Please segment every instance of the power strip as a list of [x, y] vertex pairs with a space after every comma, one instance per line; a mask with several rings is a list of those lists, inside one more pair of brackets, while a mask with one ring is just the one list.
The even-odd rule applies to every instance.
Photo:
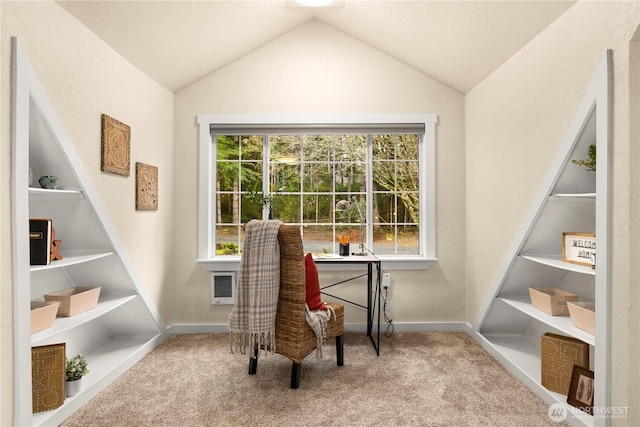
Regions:
[[383, 273], [382, 282], [382, 286], [384, 289], [388, 289], [390, 286], [390, 273]]

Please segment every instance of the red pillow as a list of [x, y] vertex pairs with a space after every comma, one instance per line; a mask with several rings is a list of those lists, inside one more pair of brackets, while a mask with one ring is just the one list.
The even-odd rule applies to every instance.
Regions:
[[321, 301], [318, 270], [311, 253], [308, 253], [305, 257], [306, 294], [306, 303], [311, 311], [322, 310], [328, 310], [327, 306]]

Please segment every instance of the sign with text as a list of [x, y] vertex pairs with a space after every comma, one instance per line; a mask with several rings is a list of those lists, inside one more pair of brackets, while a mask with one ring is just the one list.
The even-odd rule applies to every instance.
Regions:
[[596, 241], [595, 234], [589, 233], [563, 232], [562, 249], [562, 261], [587, 266], [591, 266], [595, 263], [596, 245]]

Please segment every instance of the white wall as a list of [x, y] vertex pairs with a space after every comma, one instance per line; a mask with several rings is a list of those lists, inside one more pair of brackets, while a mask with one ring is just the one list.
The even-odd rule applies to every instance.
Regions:
[[[438, 114], [437, 139], [437, 178], [438, 262], [428, 271], [393, 272], [392, 307], [400, 308], [393, 312], [394, 322], [458, 322], [464, 320], [465, 277], [464, 268], [464, 106], [462, 94], [445, 86], [407, 66], [318, 21], [311, 21], [221, 70], [176, 93], [175, 114], [175, 232], [174, 309], [170, 324], [226, 324], [230, 307], [211, 307], [209, 303], [210, 275], [193, 261], [197, 258], [196, 191], [197, 130], [195, 120], [198, 113], [251, 114], [269, 113], [273, 114], [410, 113], [434, 113]], [[366, 315], [363, 310], [347, 307], [346, 323], [365, 323]], [[364, 282], [349, 289], [366, 301]], [[321, 280], [327, 282], [332, 279], [322, 273]]]
[[[11, 210], [11, 140], [10, 133], [11, 111], [11, 36], [17, 36], [73, 142], [142, 280], [158, 307], [171, 265], [172, 244], [171, 240], [173, 152], [173, 95], [140, 72], [53, 2], [1, 2], [0, 6], [1, 14], [1, 131], [1, 211], [0, 234], [3, 239], [0, 260], [1, 271], [0, 306], [2, 325], [2, 347], [0, 355], [1, 388], [0, 425], [12, 425], [13, 398], [12, 295]], [[131, 164], [133, 173], [128, 178], [100, 172], [101, 118], [103, 112], [131, 126], [132, 130]], [[135, 212], [135, 164], [138, 160], [159, 167], [159, 210], [155, 212]]]
[[[630, 197], [629, 222], [630, 226], [629, 236], [640, 236], [640, 184], [640, 144], [636, 143], [640, 140], [640, 26], [636, 31], [630, 47], [629, 98], [629, 118], [630, 124], [629, 143]], [[632, 238], [630, 244], [629, 262], [630, 261], [629, 305], [631, 312], [629, 323], [630, 358], [629, 377], [634, 379], [629, 386], [629, 402], [640, 402], [640, 361], [633, 362], [640, 353], [640, 309], [640, 262], [640, 239]], [[635, 420], [636, 424], [640, 424], [640, 405], [636, 404], [631, 410], [631, 419]]]
[[[631, 351], [640, 349], [637, 330], [638, 314], [630, 315], [630, 301], [640, 302], [636, 278], [631, 280], [630, 265], [639, 255], [627, 238], [638, 228], [630, 218], [638, 219], [638, 195], [630, 199], [630, 171], [638, 169], [638, 152], [629, 136], [628, 43], [640, 20], [639, 3], [578, 3], [465, 98], [459, 93], [341, 33], [317, 21], [305, 25], [185, 89], [173, 96], [143, 75], [53, 3], [1, 1], [0, 6], [1, 51], [0, 236], [7, 240], [11, 234], [10, 176], [10, 36], [17, 35], [67, 129], [149, 291], [167, 324], [226, 323], [229, 309], [209, 306], [209, 275], [197, 265], [196, 194], [197, 134], [194, 116], [199, 113], [389, 113], [426, 112], [438, 114], [437, 143], [438, 262], [429, 272], [394, 272], [393, 315], [395, 322], [474, 321], [507, 249], [556, 150], [605, 48], [614, 48], [614, 216], [613, 281], [613, 404], [638, 406], [638, 361]], [[132, 126], [132, 160], [160, 166], [159, 212], [134, 212], [134, 179], [100, 173], [100, 113], [106, 113]], [[2, 339], [0, 353], [0, 425], [11, 425], [13, 404], [12, 367], [12, 299], [11, 246], [0, 244], [0, 316]], [[364, 316], [359, 310], [350, 310], [347, 321], [364, 323]], [[631, 424], [640, 424], [637, 406]]]
[[491, 287], [498, 269], [562, 140], [571, 120], [606, 48], [613, 49], [613, 177], [612, 267], [611, 294], [612, 405], [628, 406], [635, 411], [635, 420], [616, 420], [622, 424], [637, 425], [638, 382], [637, 333], [630, 314], [638, 309], [629, 305], [630, 296], [636, 295], [637, 277], [631, 279], [630, 262], [637, 263], [637, 247], [631, 252], [630, 231], [638, 228], [629, 221], [632, 216], [636, 218], [639, 207], [637, 197], [630, 200], [630, 191], [638, 185], [630, 182], [631, 171], [638, 168], [638, 149], [632, 149], [638, 141], [629, 137], [629, 81], [639, 76], [629, 76], [629, 43], [640, 22], [640, 2], [579, 2], [466, 96], [466, 168], [467, 288], [467, 320], [474, 321]]
[[[12, 420], [13, 390], [12, 376], [3, 373], [13, 371], [13, 346], [5, 343], [5, 337], [12, 337], [12, 288], [8, 285], [1, 285], [5, 283], [12, 283], [10, 266], [12, 258], [13, 245], [4, 244], [0, 246], [0, 425], [8, 425]], [[3, 143], [7, 125], [4, 114], [0, 114], [0, 236], [10, 236], [11, 230], [10, 203], [9, 199], [11, 168], [10, 145]], [[3, 19], [3, 12], [0, 4], [0, 44], [2, 41]], [[6, 73], [0, 65], [0, 82], [4, 81]], [[0, 99], [4, 99], [4, 92], [0, 92]]]

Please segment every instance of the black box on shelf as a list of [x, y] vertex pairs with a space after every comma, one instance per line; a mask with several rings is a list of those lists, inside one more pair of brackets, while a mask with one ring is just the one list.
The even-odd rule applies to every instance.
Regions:
[[49, 218], [30, 218], [29, 222], [30, 224], [29, 236], [30, 244], [30, 265], [49, 265], [51, 261], [52, 220]]

